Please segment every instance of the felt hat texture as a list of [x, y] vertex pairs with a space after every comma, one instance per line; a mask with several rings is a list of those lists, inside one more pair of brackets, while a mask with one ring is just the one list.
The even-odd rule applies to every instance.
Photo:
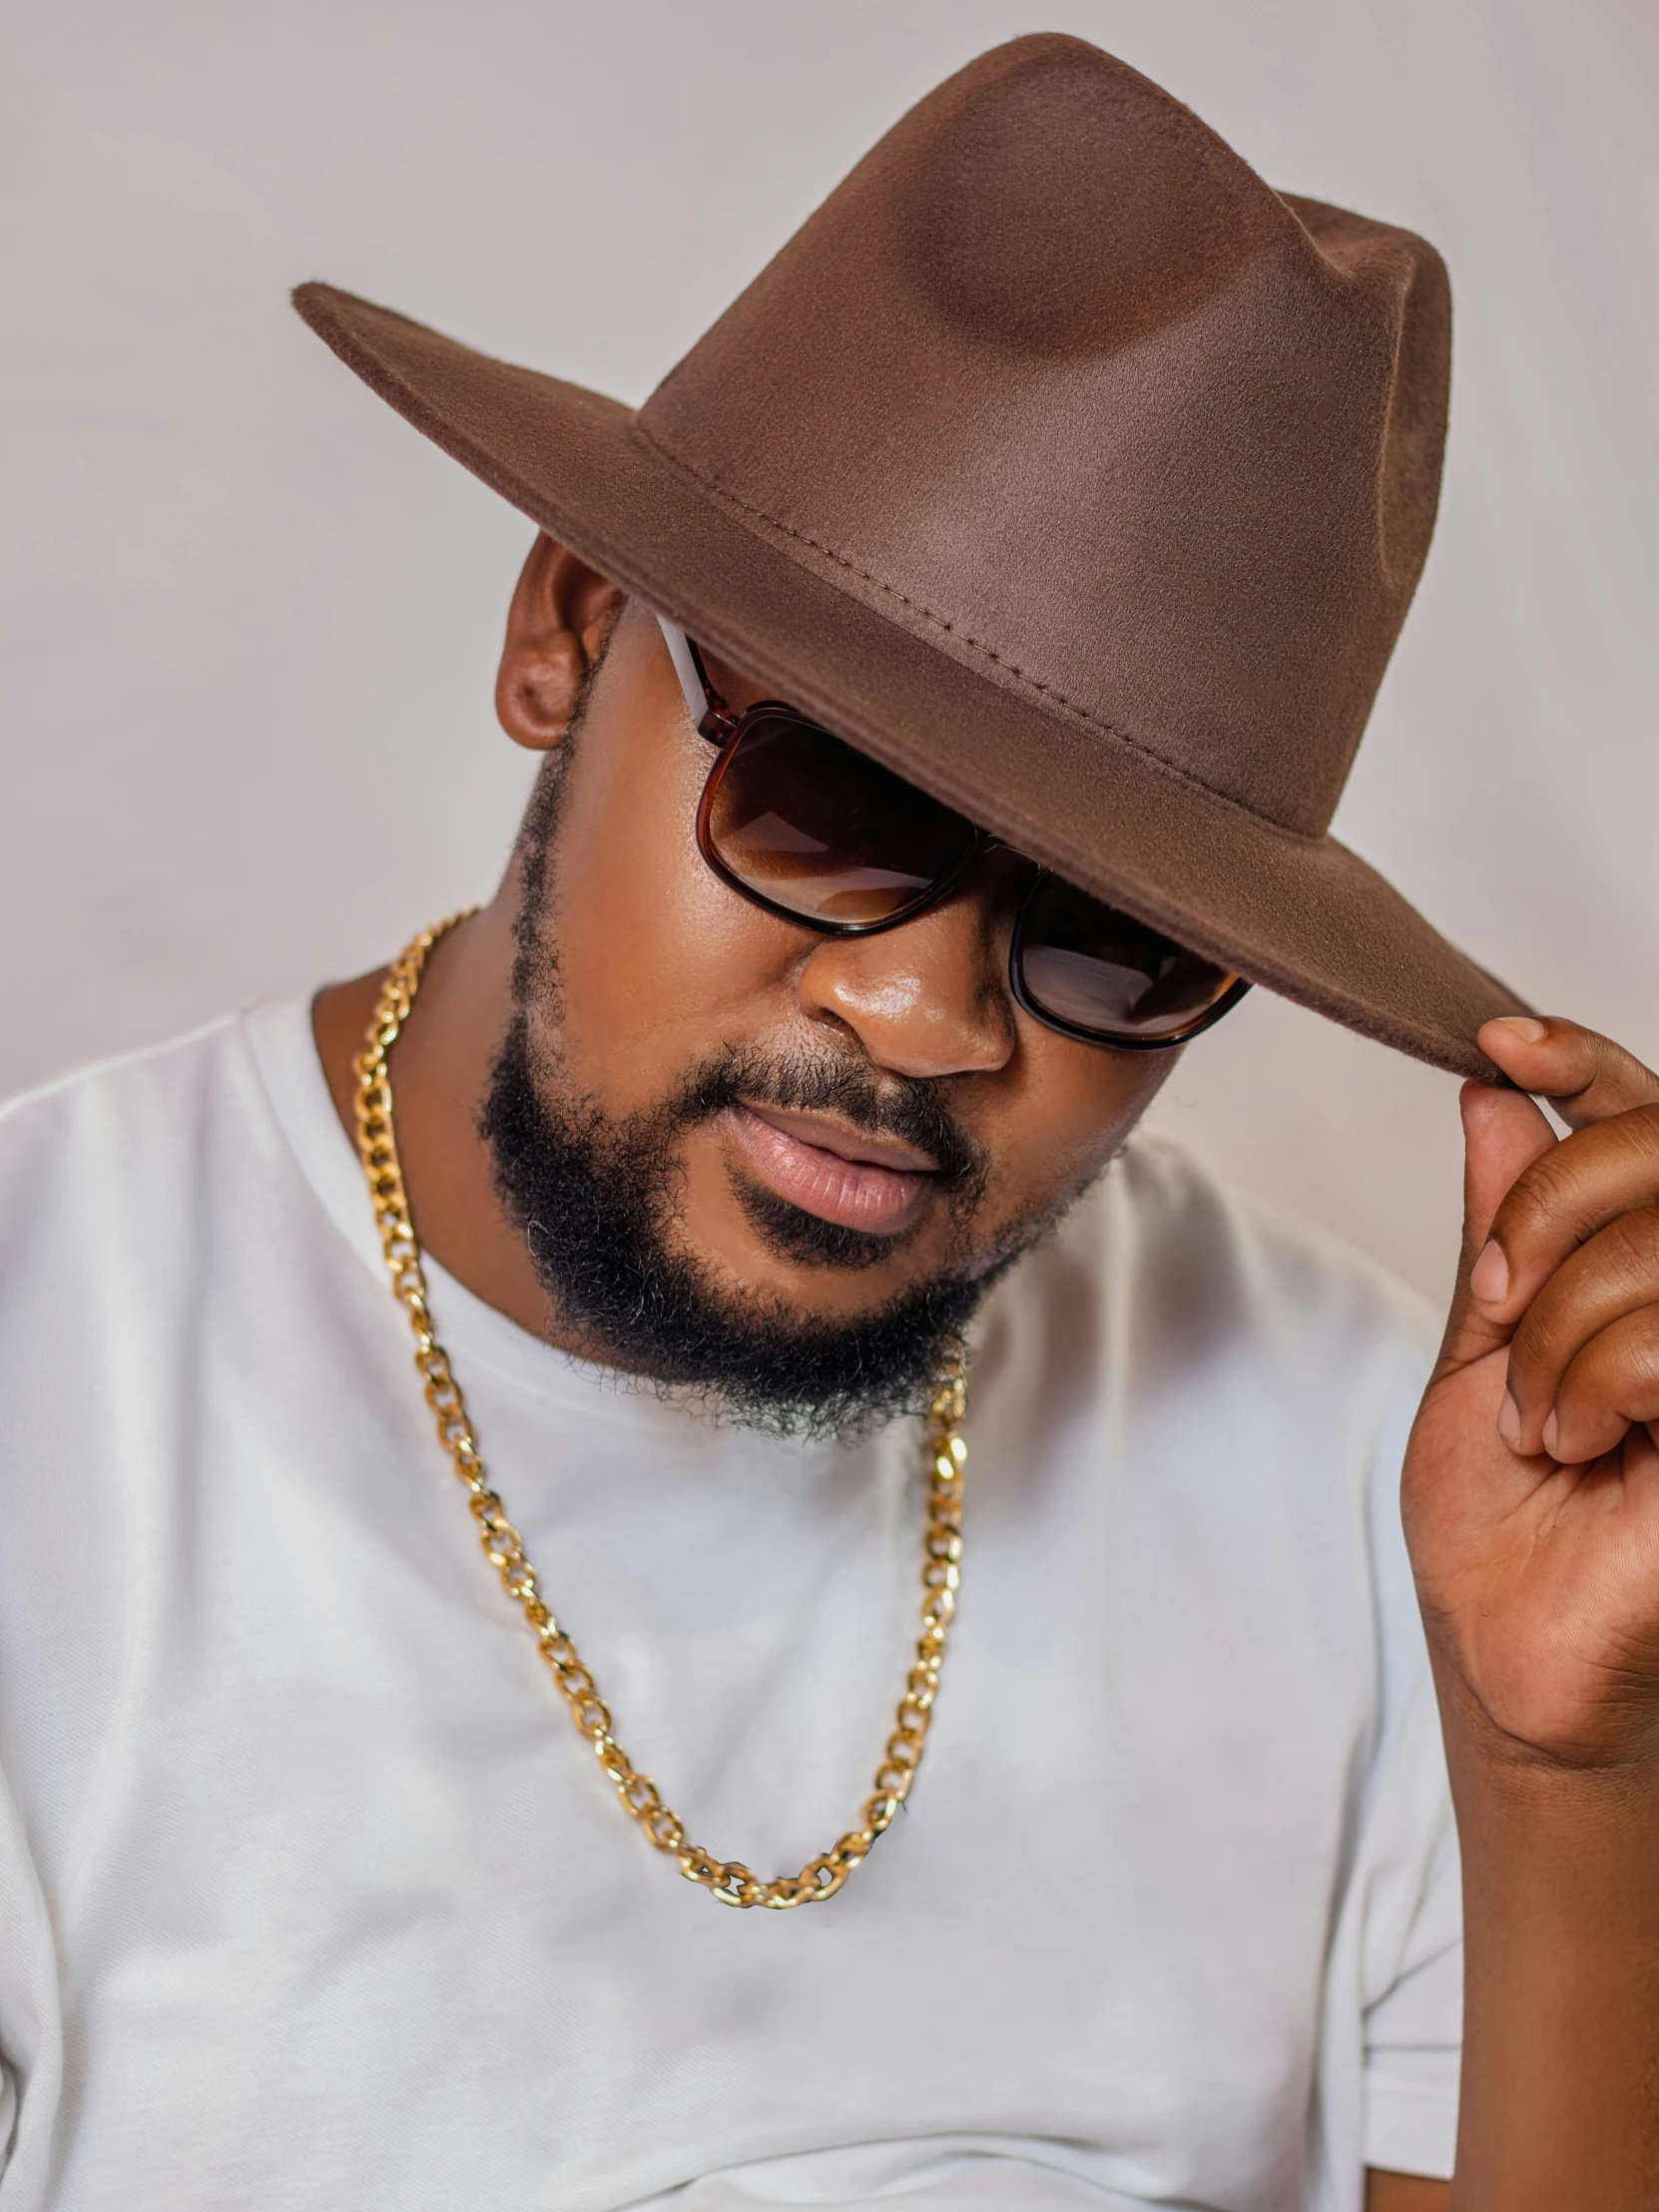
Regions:
[[1293, 1000], [1442, 1068], [1495, 1079], [1474, 1038], [1481, 1021], [1525, 1005], [1447, 940], [1328, 829], [1432, 534], [1445, 430], [1451, 320], [1446, 273], [1433, 248], [1409, 232], [1271, 189], [1192, 112], [1121, 61], [1066, 35], [1034, 35], [994, 49], [936, 88], [890, 130], [639, 408], [489, 356], [325, 283], [298, 287], [297, 311], [382, 399], [545, 529], [783, 698], [1067, 878]]

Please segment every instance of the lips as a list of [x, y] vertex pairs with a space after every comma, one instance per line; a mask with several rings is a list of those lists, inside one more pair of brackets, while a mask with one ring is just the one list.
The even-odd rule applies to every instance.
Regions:
[[793, 1205], [834, 1224], [875, 1234], [895, 1233], [903, 1227], [937, 1172], [926, 1156], [895, 1140], [847, 1130], [819, 1116], [741, 1105], [729, 1108], [725, 1117], [750, 1169], [766, 1186]]

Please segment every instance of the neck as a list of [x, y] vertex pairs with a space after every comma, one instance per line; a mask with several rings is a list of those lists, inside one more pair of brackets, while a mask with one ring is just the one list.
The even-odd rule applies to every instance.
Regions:
[[[476, 1131], [492, 1058], [511, 1016], [514, 886], [512, 877], [492, 902], [443, 937], [431, 953], [408, 1025], [390, 1054], [397, 1141], [416, 1231], [422, 1250], [486, 1304], [559, 1349], [591, 1356], [592, 1349], [562, 1330], [518, 1233], [496, 1195], [490, 1153]], [[312, 1003], [312, 1027], [318, 1054], [341, 1123], [355, 1143], [353, 1060], [361, 1049], [382, 977], [378, 971], [321, 990]]]

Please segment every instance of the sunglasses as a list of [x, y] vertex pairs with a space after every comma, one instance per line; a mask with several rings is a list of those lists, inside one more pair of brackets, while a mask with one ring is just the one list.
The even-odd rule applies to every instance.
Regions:
[[[871, 935], [910, 921], [946, 897], [984, 853], [1013, 848], [782, 702], [764, 701], [734, 714], [709, 679], [701, 652], [682, 630], [658, 616], [696, 731], [718, 750], [700, 801], [695, 831], [703, 858], [719, 877], [748, 902], [829, 936]], [[1151, 1050], [1173, 1048], [1211, 1026], [1249, 990], [1248, 982], [1121, 910], [1086, 894], [1029, 860], [1030, 879], [1021, 894], [1010, 945], [1008, 975], [1012, 997], [1032, 1018], [1069, 1037], [1114, 1049]]]

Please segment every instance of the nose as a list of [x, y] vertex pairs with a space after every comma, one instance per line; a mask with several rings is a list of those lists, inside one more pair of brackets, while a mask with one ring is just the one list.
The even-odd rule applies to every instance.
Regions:
[[908, 923], [870, 936], [821, 939], [803, 965], [798, 986], [801, 1005], [810, 1018], [850, 1029], [873, 1063], [899, 1075], [936, 1078], [998, 1071], [1012, 1058], [1018, 1030], [1006, 983], [1007, 946], [1012, 926], [1010, 871], [994, 854], [950, 897]]

